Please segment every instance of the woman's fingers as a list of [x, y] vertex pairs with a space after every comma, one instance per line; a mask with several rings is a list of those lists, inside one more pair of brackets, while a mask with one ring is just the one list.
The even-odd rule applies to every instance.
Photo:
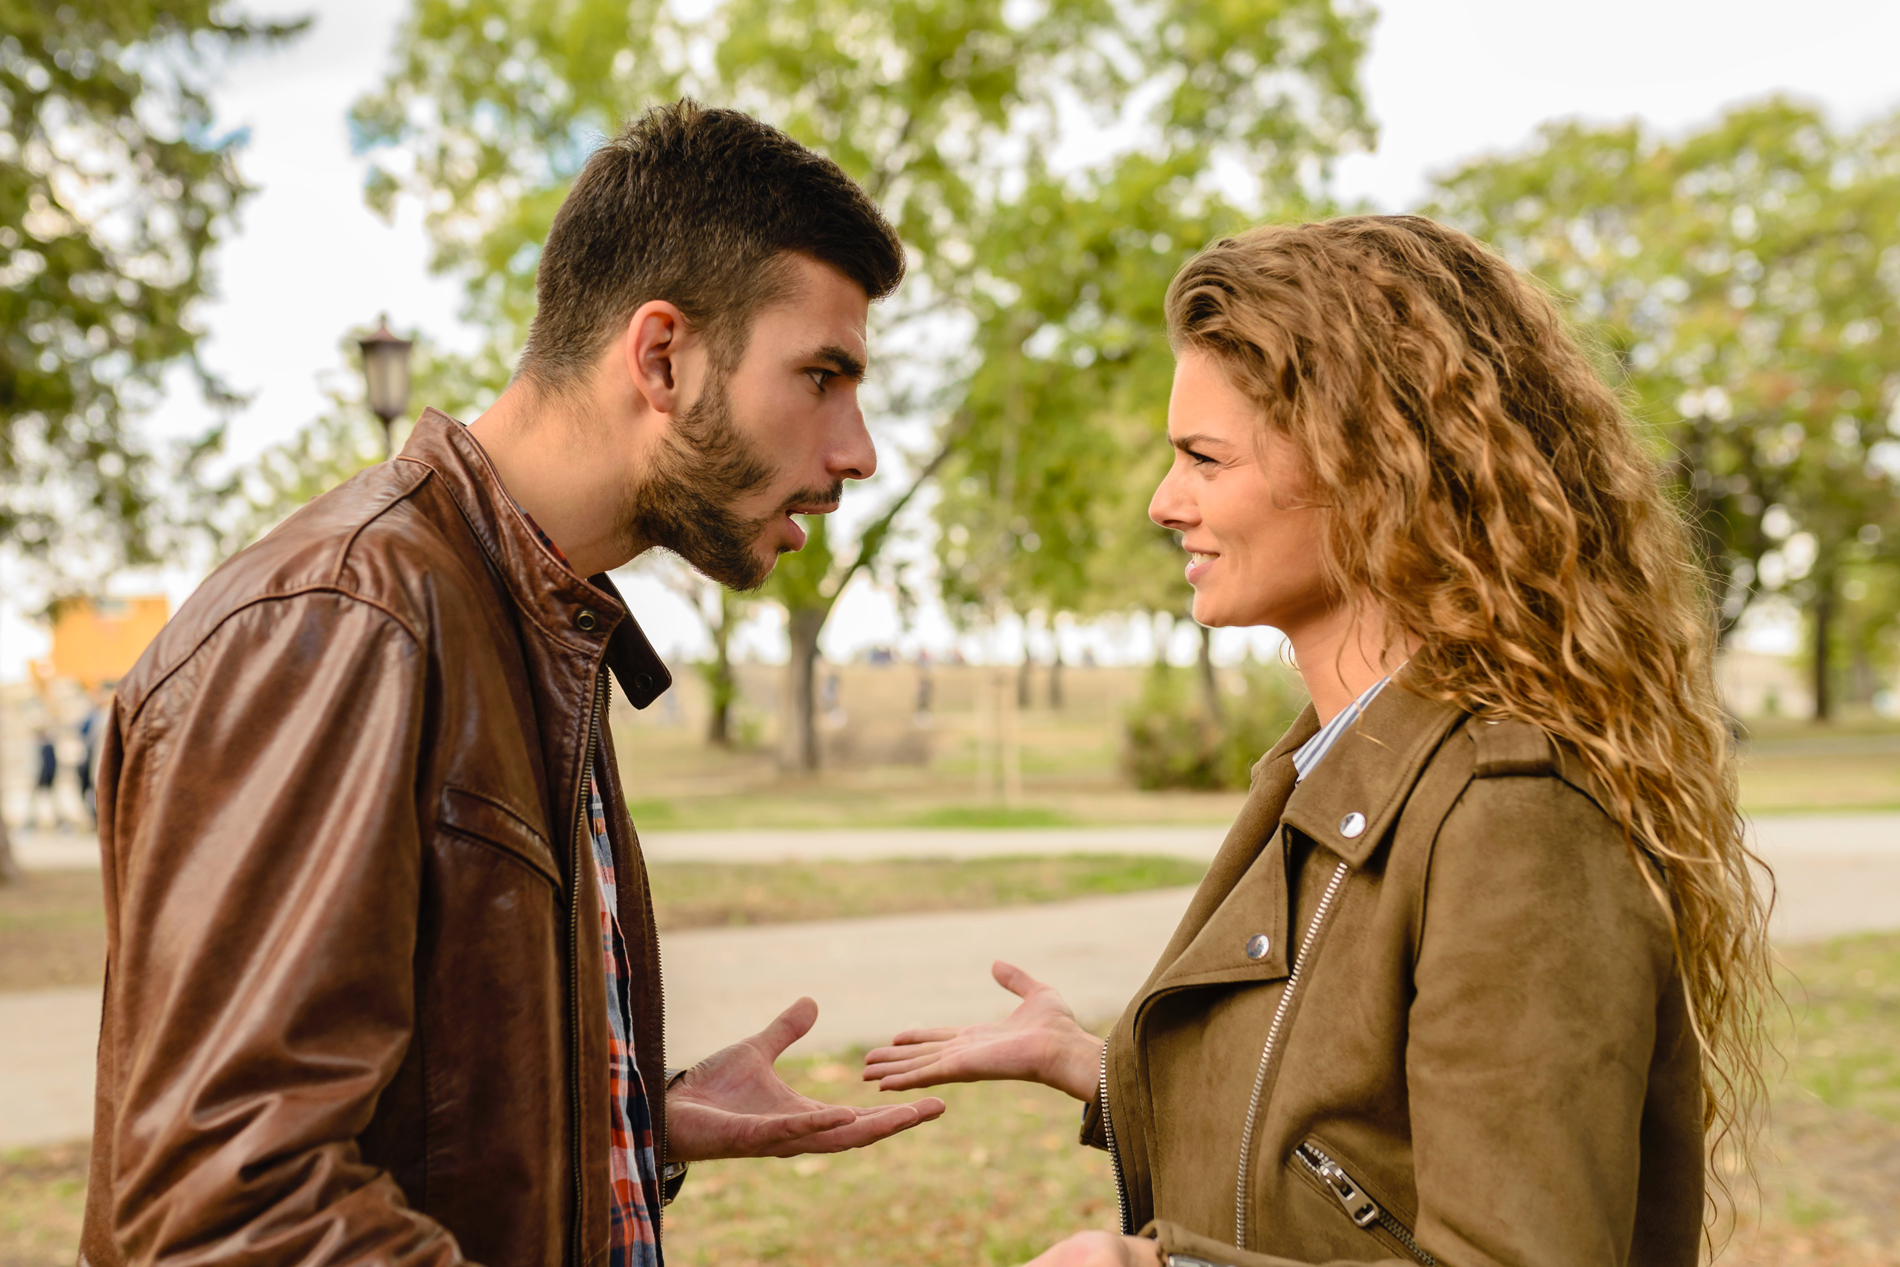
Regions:
[[912, 1029], [900, 1032], [891, 1041], [891, 1047], [914, 1045], [924, 1043], [941, 1043], [956, 1037], [960, 1030], [956, 1027], [937, 1027]]
[[935, 1043], [913, 1047], [881, 1049], [866, 1055], [864, 1062], [866, 1066], [897, 1064], [908, 1064], [935, 1059], [950, 1048], [950, 1044]]
[[[957, 1080], [957, 1069], [951, 1061], [936, 1057], [906, 1062], [889, 1063], [873, 1067], [868, 1065], [863, 1076], [863, 1081], [877, 1081], [883, 1090], [906, 1089]], [[904, 1084], [900, 1085], [893, 1079], [902, 1079]]]

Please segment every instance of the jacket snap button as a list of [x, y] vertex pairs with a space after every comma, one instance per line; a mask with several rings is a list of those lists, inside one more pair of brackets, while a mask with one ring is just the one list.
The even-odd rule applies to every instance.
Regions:
[[597, 622], [596, 614], [591, 609], [581, 609], [575, 617], [575, 625], [584, 632], [590, 632], [595, 629]]
[[1356, 838], [1366, 830], [1367, 820], [1362, 813], [1355, 811], [1347, 814], [1341, 821], [1339, 825], [1339, 831], [1341, 835], [1349, 839]]
[[1245, 947], [1245, 953], [1249, 959], [1258, 961], [1265, 958], [1270, 951], [1271, 945], [1269, 936], [1263, 934], [1256, 934], [1247, 941]]
[[644, 671], [634, 673], [633, 681], [635, 688], [643, 693], [651, 689], [653, 685], [653, 679], [651, 674]]

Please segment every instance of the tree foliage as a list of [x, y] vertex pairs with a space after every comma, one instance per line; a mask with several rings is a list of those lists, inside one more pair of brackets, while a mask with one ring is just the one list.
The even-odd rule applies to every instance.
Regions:
[[[888, 345], [919, 347], [921, 397], [932, 402], [949, 490], [938, 511], [966, 538], [946, 578], [996, 608], [1126, 606], [1160, 591], [1144, 581], [1162, 553], [1140, 514], [1166, 390], [1158, 311], [1161, 290], [1182, 255], [1249, 212], [1284, 206], [1320, 186], [1332, 156], [1370, 137], [1357, 79], [1370, 14], [1329, 0], [1131, 1], [1123, 0], [726, 0], [700, 21], [687, 21], [659, 0], [577, 0], [555, 7], [522, 0], [413, 0], [389, 80], [353, 112], [359, 143], [375, 155], [369, 197], [385, 208], [407, 193], [427, 207], [437, 267], [463, 276], [471, 313], [511, 355], [531, 317], [536, 250], [567, 187], [597, 140], [642, 106], [683, 92], [749, 110], [832, 156], [884, 206], [913, 254], [912, 283], [877, 316]], [[842, 546], [818, 534], [802, 559], [784, 559], [772, 593], [788, 607], [796, 658], [810, 656], [838, 590], [833, 548], [857, 570], [870, 562], [876, 542]]]
[[248, 189], [234, 162], [243, 134], [218, 132], [209, 94], [221, 61], [235, 48], [285, 38], [302, 24], [255, 23], [215, 0], [157, 4], [136, 0], [60, 4], [0, 3], [0, 365], [0, 542], [47, 567], [82, 565], [94, 578], [115, 562], [150, 562], [163, 518], [158, 507], [159, 460], [133, 424], [171, 367], [189, 364], [214, 403], [229, 396], [199, 361], [194, 306], [211, 289], [210, 257]]
[[[1900, 502], [1893, 482], [1900, 477], [1900, 114], [1851, 131], [1836, 130], [1817, 110], [1782, 99], [1737, 108], [1689, 136], [1664, 139], [1634, 124], [1600, 129], [1572, 122], [1547, 125], [1527, 152], [1471, 164], [1442, 180], [1431, 213], [1467, 228], [1550, 283], [1566, 300], [1632, 397], [1704, 542], [1725, 632], [1763, 595], [1777, 595], [1804, 605], [1815, 632], [1817, 709], [1825, 715], [1834, 680], [1830, 654], [1842, 634], [1840, 604], [1892, 592], [1856, 576], [1900, 562]], [[1859, 612], [1847, 624], [1863, 629], [1872, 613]]]

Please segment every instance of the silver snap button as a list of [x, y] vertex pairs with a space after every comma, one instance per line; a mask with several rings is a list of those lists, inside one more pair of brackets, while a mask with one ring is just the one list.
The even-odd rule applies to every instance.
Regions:
[[1339, 831], [1342, 836], [1349, 839], [1356, 838], [1366, 830], [1367, 820], [1362, 813], [1355, 811], [1349, 813], [1342, 818], [1339, 825]]
[[1245, 952], [1248, 958], [1257, 961], [1263, 959], [1269, 954], [1271, 947], [1270, 938], [1265, 934], [1256, 934], [1245, 943]]

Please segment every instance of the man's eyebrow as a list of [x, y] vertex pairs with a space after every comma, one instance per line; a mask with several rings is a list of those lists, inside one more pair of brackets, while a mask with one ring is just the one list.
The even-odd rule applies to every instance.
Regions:
[[864, 361], [852, 352], [838, 345], [824, 345], [811, 354], [809, 359], [830, 362], [841, 376], [854, 381], [861, 381], [865, 376], [867, 367]]

